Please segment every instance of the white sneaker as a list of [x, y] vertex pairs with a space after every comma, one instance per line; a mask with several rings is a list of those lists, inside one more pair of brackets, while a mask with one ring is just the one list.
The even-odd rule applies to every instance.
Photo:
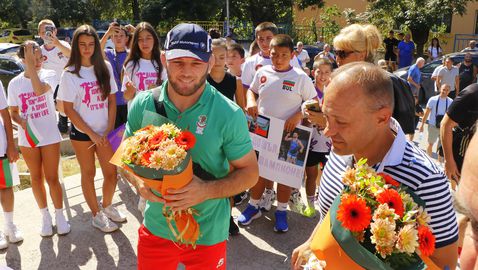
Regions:
[[8, 242], [6, 238], [2, 232], [0, 232], [0, 250], [5, 249], [8, 247]]
[[12, 222], [11, 224], [7, 225], [5, 229], [5, 236], [7, 236], [10, 243], [15, 243], [20, 242], [24, 240], [23, 236], [20, 230], [17, 229], [16, 224], [15, 226]]
[[306, 207], [302, 200], [301, 194], [299, 190], [295, 189], [291, 194], [290, 198], [288, 203], [291, 210], [294, 212], [302, 214]]
[[104, 214], [110, 219], [115, 222], [125, 222], [126, 220], [126, 215], [124, 214], [115, 207], [112, 205], [109, 206], [103, 209]]
[[276, 198], [276, 193], [275, 191], [270, 189], [266, 189], [262, 196], [260, 201], [259, 204], [259, 208], [265, 210], [265, 211], [269, 211], [270, 210], [272, 205]]
[[118, 226], [112, 221], [107, 217], [103, 211], [99, 211], [95, 217], [93, 217], [92, 221], [92, 225], [102, 231], [108, 233], [108, 232], [112, 232], [118, 229]]
[[138, 210], [142, 213], [143, 217], [144, 215], [146, 204], [146, 199], [142, 198], [144, 197], [139, 196], [138, 206]]
[[42, 225], [41, 229], [40, 234], [42, 237], [48, 237], [53, 235], [53, 229], [52, 218], [50, 214], [48, 214], [42, 218]]
[[55, 217], [55, 222], [57, 229], [57, 234], [60, 235], [64, 235], [68, 234], [71, 230], [70, 224], [67, 221], [65, 217], [62, 212], [61, 216], [57, 214]]

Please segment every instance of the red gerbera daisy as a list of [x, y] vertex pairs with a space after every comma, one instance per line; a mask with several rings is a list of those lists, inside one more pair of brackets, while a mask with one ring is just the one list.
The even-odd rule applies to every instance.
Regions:
[[337, 219], [343, 224], [341, 225], [353, 232], [358, 232], [362, 231], [367, 228], [370, 224], [371, 218], [371, 209], [367, 205], [365, 200], [354, 195], [344, 195], [341, 199], [341, 201], [337, 211]]
[[154, 135], [149, 141], [149, 147], [153, 149], [155, 149], [160, 146], [158, 145], [167, 138], [167, 134], [161, 131], [160, 131]]
[[400, 186], [399, 182], [398, 182], [391, 177], [390, 175], [383, 173], [378, 173], [378, 175], [382, 177], [385, 181], [387, 185], [388, 184], [393, 186], [398, 187]]
[[435, 238], [429, 227], [425, 226], [419, 226], [418, 231], [419, 245], [419, 249], [420, 251], [423, 255], [428, 257], [428, 256], [432, 255], [435, 249]]
[[150, 159], [150, 158], [153, 153], [153, 151], [149, 151], [149, 152], [144, 153], [141, 158], [141, 165], [145, 166], [149, 166], [151, 164]]
[[192, 148], [193, 148], [196, 142], [196, 139], [194, 135], [189, 131], [185, 131], [187, 130], [183, 131], [175, 138], [175, 142], [179, 145], [184, 147], [186, 151]]
[[403, 216], [404, 212], [404, 207], [403, 202], [400, 195], [396, 190], [392, 189], [387, 189], [385, 190], [379, 194], [378, 194], [376, 198], [379, 203], [384, 204], [384, 203], [388, 204], [389, 208], [391, 208], [395, 209], [395, 213], [401, 217]]

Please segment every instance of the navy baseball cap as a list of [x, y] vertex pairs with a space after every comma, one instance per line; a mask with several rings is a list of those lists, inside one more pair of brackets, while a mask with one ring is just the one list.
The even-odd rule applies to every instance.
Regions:
[[166, 55], [166, 59], [170, 60], [183, 57], [192, 57], [204, 62], [208, 62], [212, 52], [211, 47], [212, 42], [211, 38], [203, 28], [195, 24], [191, 24], [181, 23], [169, 31], [166, 37], [165, 45]]

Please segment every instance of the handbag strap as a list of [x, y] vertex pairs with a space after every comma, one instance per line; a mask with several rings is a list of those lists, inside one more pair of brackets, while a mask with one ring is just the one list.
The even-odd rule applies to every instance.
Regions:
[[[438, 97], [437, 102], [435, 113], [435, 118], [438, 114], [438, 110], [440, 99], [440, 97]], [[444, 115], [446, 113], [448, 106], [448, 98], [445, 99], [446, 103], [445, 111]]]
[[[163, 102], [159, 100], [159, 99], [161, 92], [161, 87], [156, 87], [151, 90], [154, 102], [155, 108], [157, 113], [166, 118], [168, 118], [167, 115], [164, 104]], [[218, 179], [215, 176], [203, 169], [199, 163], [193, 162], [193, 171], [194, 175], [195, 175], [201, 179], [206, 181], [210, 180], [214, 180]]]

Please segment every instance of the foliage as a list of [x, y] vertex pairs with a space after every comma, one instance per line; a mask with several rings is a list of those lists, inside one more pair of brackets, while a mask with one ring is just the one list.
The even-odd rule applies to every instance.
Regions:
[[324, 9], [322, 13], [319, 17], [320, 20], [322, 24], [323, 29], [322, 34], [324, 37], [326, 42], [331, 42], [332, 38], [338, 34], [340, 30], [340, 26], [336, 21], [336, 19], [342, 16], [342, 14], [336, 4], [332, 6], [329, 6]]
[[297, 3], [296, 4], [300, 10], [303, 10], [311, 6], [315, 6], [319, 8], [322, 8], [324, 5], [324, 1], [322, 0], [299, 0], [295, 2]]
[[31, 3], [31, 0], [1, 0], [0, 16], [0, 20], [1, 24], [7, 23], [8, 26], [15, 27], [21, 26], [26, 28], [27, 22], [31, 17], [31, 12], [29, 8]]

